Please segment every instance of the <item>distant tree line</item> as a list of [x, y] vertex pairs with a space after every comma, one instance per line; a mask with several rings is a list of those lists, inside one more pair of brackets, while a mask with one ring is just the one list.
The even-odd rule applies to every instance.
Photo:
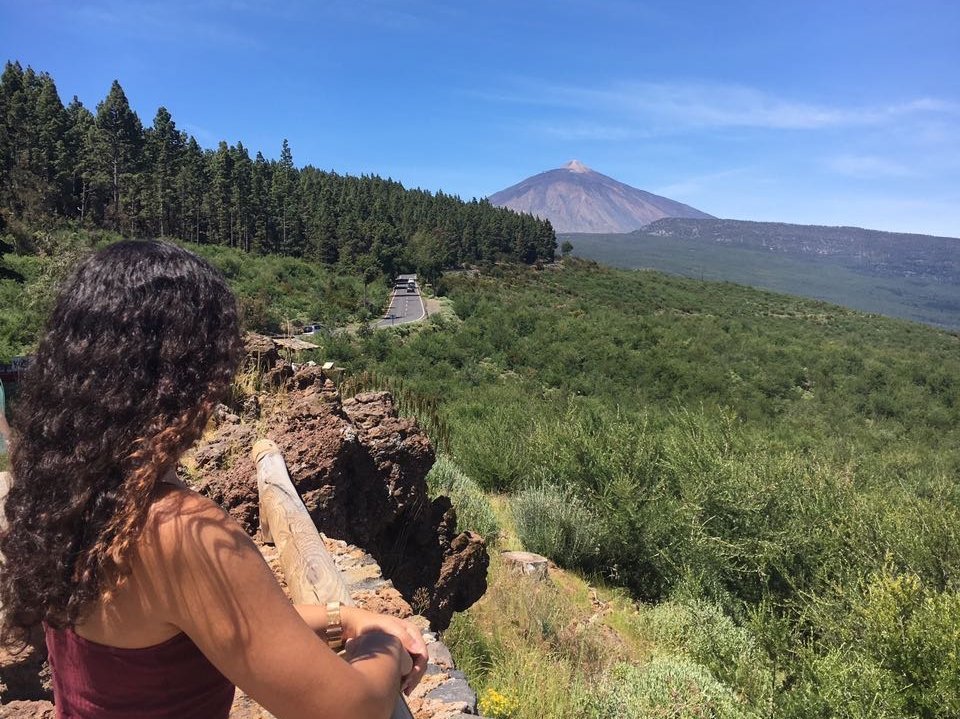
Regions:
[[506, 259], [528, 263], [553, 259], [557, 237], [548, 221], [490, 205], [486, 200], [462, 201], [459, 197], [404, 188], [400, 183], [374, 176], [345, 176], [308, 166], [298, 169], [285, 139], [278, 160], [268, 160], [258, 151], [253, 158], [244, 144], [221, 141], [216, 149], [203, 149], [195, 138], [178, 129], [168, 110], [160, 106], [150, 127], [145, 127], [130, 105], [118, 81], [114, 81], [106, 98], [91, 112], [76, 97], [64, 107], [51, 75], [8, 61], [0, 78], [0, 212], [32, 227], [67, 220], [85, 226], [115, 230], [129, 236], [170, 236], [193, 242], [235, 247], [251, 253], [298, 256], [370, 274], [412, 268], [433, 275], [445, 266]]

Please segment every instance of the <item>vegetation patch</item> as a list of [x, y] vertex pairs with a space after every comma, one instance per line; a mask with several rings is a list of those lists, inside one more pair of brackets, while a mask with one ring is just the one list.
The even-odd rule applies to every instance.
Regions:
[[[373, 372], [431, 411], [447, 451], [483, 489], [507, 495], [520, 543], [596, 580], [626, 587], [643, 604], [632, 617], [614, 612], [608, 624], [637, 652], [647, 643], [651, 654], [630, 660], [639, 668], [654, 655], [671, 657], [659, 677], [710, 676], [724, 691], [703, 680], [710, 711], [797, 717], [819, 715], [868, 716], [871, 695], [883, 706], [933, 717], [933, 705], [949, 694], [949, 639], [929, 619], [930, 636], [904, 635], [904, 643], [945, 658], [934, 666], [917, 652], [884, 650], [858, 640], [877, 573], [916, 577], [930, 606], [948, 616], [960, 566], [960, 499], [955, 478], [960, 474], [960, 337], [952, 333], [726, 283], [705, 283], [648, 272], [622, 272], [571, 259], [550, 273], [497, 266], [486, 275], [443, 278], [460, 321], [383, 344], [378, 336], [335, 347], [351, 370]], [[479, 607], [472, 645], [484, 683], [511, 696], [540, 696], [512, 675], [544, 660], [529, 655], [532, 636], [555, 658], [568, 651], [544, 638], [550, 615], [535, 619], [491, 590], [525, 634], [524, 646], [509, 652]], [[583, 644], [580, 670], [553, 667], [546, 683], [561, 675], [590, 685], [591, 648]], [[535, 591], [513, 589], [530, 603]], [[574, 710], [558, 702], [557, 717]], [[580, 541], [578, 531], [600, 540]]]
[[478, 533], [490, 542], [496, 541], [501, 531], [499, 522], [487, 496], [478, 485], [458, 468], [452, 460], [441, 454], [437, 458], [427, 477], [429, 488], [432, 496], [444, 495], [449, 497], [457, 515], [457, 525], [460, 530], [468, 529]]

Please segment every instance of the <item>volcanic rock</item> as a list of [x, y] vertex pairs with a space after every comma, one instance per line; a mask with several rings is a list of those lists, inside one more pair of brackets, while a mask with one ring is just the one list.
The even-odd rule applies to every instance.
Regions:
[[[399, 417], [389, 392], [367, 392], [342, 401], [336, 391], [316, 368], [306, 367], [288, 380], [286, 400], [263, 404], [267, 436], [279, 446], [292, 480], [320, 532], [358, 546], [371, 554], [400, 593], [439, 630], [447, 627], [453, 612], [465, 610], [485, 593], [488, 558], [484, 540], [476, 534], [456, 532], [456, 514], [446, 497], [430, 500], [425, 478], [435, 459], [433, 446], [413, 418]], [[255, 466], [249, 456], [252, 434], [241, 439], [242, 447], [230, 451], [235, 460], [229, 466], [213, 461], [197, 489], [218, 502], [253, 535], [260, 525]], [[223, 425], [209, 442], [217, 445], [233, 425]]]
[[279, 347], [271, 338], [264, 335], [248, 332], [243, 337], [244, 348], [247, 368], [259, 371], [264, 371], [275, 366], [280, 359]]
[[56, 713], [55, 706], [50, 702], [45, 700], [41, 701], [26, 701], [16, 700], [0, 705], [0, 719], [56, 719]]

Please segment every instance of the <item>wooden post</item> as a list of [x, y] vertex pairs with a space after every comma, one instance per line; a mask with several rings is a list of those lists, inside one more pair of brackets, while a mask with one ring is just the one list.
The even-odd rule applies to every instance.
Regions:
[[[311, 517], [291, 481], [283, 458], [276, 444], [270, 440], [260, 440], [253, 446], [252, 453], [256, 467], [260, 507], [261, 533], [265, 541], [272, 542], [277, 549], [288, 588], [295, 604], [325, 604], [332, 600], [350, 606], [354, 605], [349, 592]], [[413, 715], [400, 695], [390, 719], [413, 719]]]

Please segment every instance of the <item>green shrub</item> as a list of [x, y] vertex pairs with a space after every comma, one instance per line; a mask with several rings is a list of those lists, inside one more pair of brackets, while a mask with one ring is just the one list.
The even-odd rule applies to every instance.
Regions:
[[837, 602], [820, 601], [814, 608], [814, 617], [822, 633], [821, 640], [801, 653], [804, 679], [784, 702], [785, 709], [794, 716], [802, 716], [802, 706], [817, 703], [832, 716], [854, 719], [871, 716], [907, 716], [927, 719], [960, 714], [960, 593], [950, 590], [940, 591], [924, 583], [916, 574], [896, 572], [889, 566], [866, 579], [858, 593], [849, 592]]
[[462, 472], [452, 460], [441, 454], [437, 458], [427, 477], [427, 481], [432, 495], [448, 495], [456, 511], [459, 529], [471, 529], [490, 541], [496, 539], [502, 530], [488, 498], [479, 485]]
[[597, 686], [597, 691], [587, 699], [584, 714], [591, 719], [648, 719], [652, 717], [668, 717], [672, 719], [751, 719], [757, 716], [742, 705], [731, 690], [719, 682], [705, 667], [683, 657], [656, 656], [645, 666], [620, 664]]
[[511, 507], [518, 535], [524, 547], [529, 551], [544, 555], [563, 567], [589, 567], [599, 550], [603, 534], [600, 521], [581, 500], [570, 491], [553, 485], [544, 484], [523, 490], [512, 498]]
[[721, 681], [730, 687], [748, 704], [757, 709], [769, 706], [776, 677], [769, 660], [747, 629], [739, 626], [717, 606], [703, 601], [691, 600], [683, 602], [667, 602], [640, 610], [635, 620], [639, 630], [660, 647], [684, 654], [707, 668]]

